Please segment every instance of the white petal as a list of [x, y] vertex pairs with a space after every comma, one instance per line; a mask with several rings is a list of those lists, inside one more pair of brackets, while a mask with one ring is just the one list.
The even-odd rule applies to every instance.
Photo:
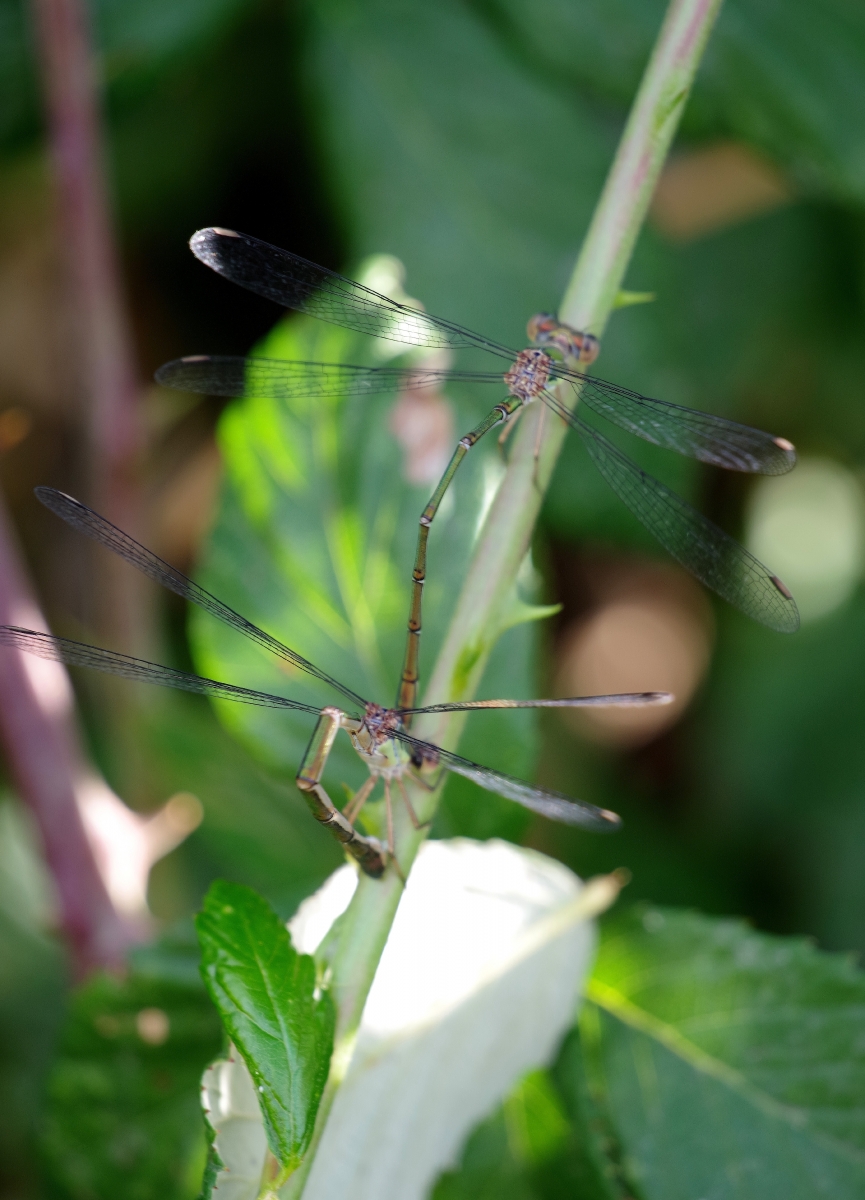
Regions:
[[566, 867], [537, 853], [497, 841], [482, 843], [460, 840], [426, 843], [412, 872], [367, 1003], [353, 1058], [332, 1110], [304, 1194], [304, 1200], [379, 1200], [383, 1196], [422, 1200], [440, 1172], [452, 1164], [472, 1127], [492, 1110], [524, 1073], [549, 1061], [573, 1020], [596, 940], [589, 917], [610, 902], [617, 889], [614, 883], [585, 887]]

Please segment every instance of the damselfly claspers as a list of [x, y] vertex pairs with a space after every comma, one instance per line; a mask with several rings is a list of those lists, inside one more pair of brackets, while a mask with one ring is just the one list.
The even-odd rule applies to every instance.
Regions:
[[[151, 579], [198, 606], [283, 660], [335, 689], [357, 710], [353, 713], [331, 706], [320, 709], [288, 698], [220, 682], [94, 646], [15, 626], [0, 626], [0, 644], [13, 646], [38, 656], [146, 682], [253, 705], [304, 712], [319, 718], [295, 779], [315, 818], [329, 828], [366, 873], [379, 878], [394, 855], [391, 790], [393, 782], [399, 788], [413, 823], [418, 823], [403, 781], [408, 772], [428, 788], [435, 788], [439, 769], [447, 769], [552, 820], [597, 831], [615, 830], [621, 823], [616, 813], [525, 783], [410, 735], [405, 726], [406, 717], [423, 713], [461, 712], [495, 709], [665, 705], [673, 699], [669, 693], [640, 693], [547, 700], [488, 700], [434, 705], [410, 710], [385, 708], [370, 702], [249, 621], [91, 509], [56, 489], [41, 487], [35, 490], [40, 501], [74, 528], [105, 546]], [[337, 731], [344, 730], [369, 771], [369, 777], [342, 812], [333, 805], [321, 780]], [[388, 842], [358, 833], [353, 824], [379, 779], [383, 780]]]
[[600, 348], [596, 337], [569, 329], [545, 313], [530, 319], [527, 332], [535, 346], [518, 352], [455, 323], [402, 304], [338, 274], [250, 236], [214, 227], [194, 233], [189, 246], [201, 261], [230, 280], [277, 303], [343, 327], [410, 346], [453, 349], [480, 348], [510, 363], [508, 371], [487, 373], [413, 368], [380, 368], [235, 357], [193, 356], [166, 364], [157, 371], [157, 381], [176, 388], [223, 396], [256, 395], [280, 398], [356, 395], [436, 387], [448, 379], [506, 386], [509, 395], [460, 441], [420, 520], [405, 660], [397, 704], [409, 710], [416, 702], [422, 594], [429, 529], [461, 460], [486, 432], [514, 417], [523, 406], [540, 399], [579, 434], [605, 481], [674, 558], [711, 589], [750, 616], [776, 630], [791, 633], [799, 627], [798, 607], [784, 584], [742, 546], [657, 480], [643, 471], [602, 434], [578, 416], [549, 388], [567, 384], [589, 410], [650, 442], [726, 469], [767, 474], [783, 474], [796, 463], [791, 442], [726, 419], [651, 398], [582, 373], [575, 367], [593, 362]]

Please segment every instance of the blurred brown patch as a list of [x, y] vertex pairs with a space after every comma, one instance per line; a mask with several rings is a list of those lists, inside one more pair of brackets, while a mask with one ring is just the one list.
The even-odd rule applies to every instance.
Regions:
[[168, 1015], [161, 1009], [153, 1007], [142, 1009], [137, 1013], [135, 1021], [137, 1033], [142, 1040], [148, 1044], [155, 1046], [162, 1045], [168, 1038], [170, 1034], [170, 1021]]
[[400, 394], [391, 412], [390, 428], [404, 452], [403, 476], [410, 484], [423, 485], [436, 483], [443, 473], [454, 450], [454, 421], [452, 408], [446, 399], [434, 388], [419, 390], [406, 390]]
[[187, 565], [196, 558], [198, 548], [206, 535], [214, 518], [222, 469], [222, 460], [214, 438], [206, 438], [190, 449], [169, 477], [164, 480], [156, 495], [151, 516], [154, 542], [159, 554], [169, 562]]
[[25, 439], [32, 427], [32, 419], [27, 411], [17, 406], [13, 406], [0, 412], [0, 453], [12, 449]]
[[666, 565], [617, 561], [600, 562], [589, 570], [595, 603], [589, 614], [564, 628], [555, 652], [558, 665], [555, 688], [558, 695], [584, 695], [639, 691], [670, 691], [677, 697], [672, 705], [655, 708], [586, 711], [562, 716], [581, 734], [596, 742], [630, 748], [645, 744], [675, 723], [686, 709], [709, 664], [713, 630], [711, 611], [699, 586], [681, 570]]
[[651, 209], [651, 221], [662, 234], [674, 241], [688, 241], [777, 208], [792, 201], [794, 192], [778, 169], [745, 146], [732, 142], [724, 142], [704, 149], [674, 156], [666, 165], [657, 186]]

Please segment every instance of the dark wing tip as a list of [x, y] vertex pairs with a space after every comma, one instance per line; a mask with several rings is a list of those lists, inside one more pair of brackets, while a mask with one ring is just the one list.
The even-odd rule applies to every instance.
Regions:
[[[674, 702], [675, 694], [665, 691], [646, 691], [648, 692], [620, 693], [583, 698], [583, 704], [587, 707], [630, 707], [663, 706]], [[575, 701], [575, 707], [580, 702]]]
[[793, 595], [780, 578], [774, 575], [769, 575], [769, 580], [787, 603], [783, 605], [780, 616], [772, 621], [766, 620], [765, 623], [778, 632], [787, 633], [794, 633], [798, 631], [801, 621], [799, 612]]
[[210, 362], [212, 356], [204, 355], [190, 355], [164, 363], [154, 372], [154, 380], [158, 383], [170, 387], [178, 387], [177, 378], [179, 375], [182, 383], [183, 379], [183, 368], [191, 364]]
[[786, 600], [792, 601], [793, 597], [790, 591], [779, 577], [772, 575], [770, 577], [770, 581]]
[[602, 834], [618, 832], [622, 827], [622, 819], [616, 812], [588, 804], [581, 804], [570, 799], [556, 794], [548, 805], [527, 806], [552, 820]]
[[190, 238], [189, 243], [190, 247], [195, 251], [196, 247], [206, 245], [212, 242], [219, 237], [227, 237], [238, 238], [241, 236], [238, 232], [222, 227], [206, 227], [196, 231]]
[[85, 506], [75, 498], [52, 487], [41, 485], [34, 488], [34, 494], [43, 505], [57, 514], [71, 505], [82, 510]]
[[773, 444], [781, 451], [783, 457], [781, 470], [776, 473], [785, 473], [790, 470], [796, 465], [797, 459], [796, 450], [794, 444], [787, 439], [782, 437], [772, 437]]
[[559, 701], [548, 702], [550, 706], [595, 708], [612, 707], [638, 707], [667, 705], [675, 701], [675, 694], [664, 691], [602, 694], [584, 697], [564, 698]]
[[219, 227], [209, 227], [195, 232], [189, 240], [189, 246], [195, 256], [201, 261], [217, 270], [220, 257], [220, 241], [224, 238], [240, 239], [241, 235], [235, 231]]

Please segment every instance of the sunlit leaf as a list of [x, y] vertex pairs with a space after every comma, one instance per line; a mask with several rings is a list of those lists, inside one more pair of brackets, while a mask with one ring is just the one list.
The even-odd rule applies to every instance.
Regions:
[[296, 953], [284, 924], [264, 899], [245, 886], [217, 880], [210, 888], [195, 923], [202, 949], [202, 975], [228, 1033], [242, 1055], [256, 1088], [270, 1148], [285, 1169], [296, 1166], [309, 1144], [328, 1069], [333, 1042], [335, 1009], [328, 991], [317, 995], [315, 964], [310, 957]]
[[[433, 485], [411, 485], [403, 479], [402, 451], [390, 428], [394, 397], [354, 397], [283, 402], [252, 397], [236, 402], [223, 414], [219, 434], [228, 478], [200, 578], [215, 594], [348, 686], [377, 703], [393, 703], [401, 670], [418, 521]], [[497, 447], [493, 439], [464, 465], [431, 531], [421, 647], [421, 694], [458, 593], [485, 500], [500, 478]], [[191, 625], [197, 664], [201, 672], [318, 705], [339, 703], [341, 698], [296, 670], [285, 674], [260, 649], [196, 612]], [[255, 353], [306, 361], [380, 364], [382, 348], [376, 341], [306, 317], [296, 317], [280, 322]], [[293, 779], [313, 728], [312, 718], [223, 703], [219, 716], [258, 756]], [[478, 762], [525, 777], [532, 771], [534, 719], [510, 714], [485, 714], [469, 723], [460, 749]], [[528, 822], [515, 806], [482, 793], [470, 783], [451, 781], [446, 804], [447, 832], [505, 832], [517, 837]], [[528, 661], [534, 634], [523, 625], [507, 631], [493, 655], [482, 686], [484, 695], [522, 696], [533, 694]], [[366, 771], [342, 734], [334, 745], [325, 781], [335, 799], [342, 799], [344, 784], [358, 788]], [[453, 388], [455, 401], [462, 403], [467, 389]]]

